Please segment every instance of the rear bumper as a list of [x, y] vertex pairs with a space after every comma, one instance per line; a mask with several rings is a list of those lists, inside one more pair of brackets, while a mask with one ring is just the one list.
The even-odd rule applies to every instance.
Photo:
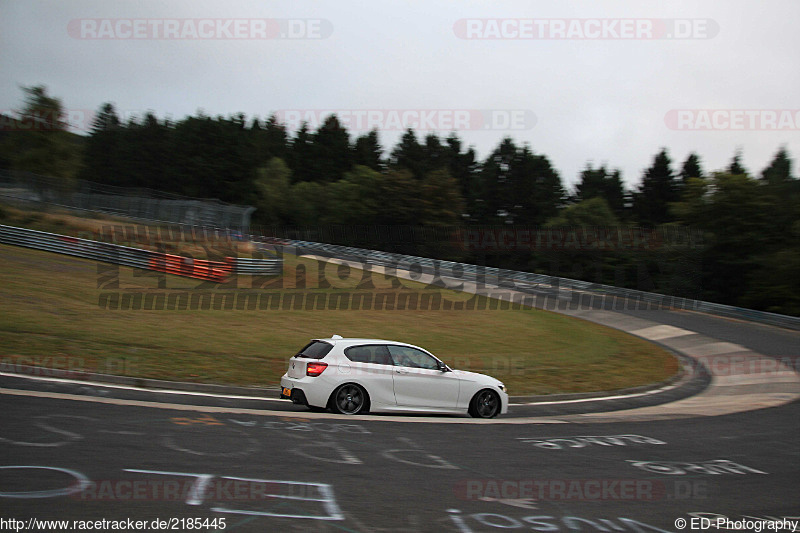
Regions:
[[291, 394], [288, 396], [282, 393], [281, 398], [289, 399], [295, 404], [308, 406], [308, 402], [304, 392], [302, 389], [295, 388], [291, 390]]
[[[281, 380], [281, 398], [290, 399], [293, 403], [303, 405], [324, 408], [327, 404], [328, 397], [331, 392], [324, 390], [320, 390], [319, 384], [315, 382], [314, 386], [305, 386], [304, 381], [310, 379], [318, 380], [320, 378], [290, 378], [284, 375]], [[289, 397], [283, 393], [283, 388], [291, 390]]]

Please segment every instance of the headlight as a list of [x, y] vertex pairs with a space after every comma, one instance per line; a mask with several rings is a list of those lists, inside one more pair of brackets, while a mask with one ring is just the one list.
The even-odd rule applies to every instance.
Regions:
[[507, 393], [505, 385], [501, 382], [499, 382], [498, 384], [498, 388], [502, 391]]

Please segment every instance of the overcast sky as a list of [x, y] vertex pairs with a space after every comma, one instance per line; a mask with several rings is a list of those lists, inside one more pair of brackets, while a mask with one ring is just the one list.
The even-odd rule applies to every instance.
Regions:
[[569, 187], [588, 162], [621, 169], [628, 187], [635, 185], [661, 147], [668, 148], [676, 171], [691, 151], [699, 153], [706, 171], [724, 168], [738, 148], [750, 173], [760, 173], [781, 146], [786, 146], [795, 162], [800, 154], [800, 30], [800, 3], [796, 0], [674, 0], [502, 1], [428, 0], [292, 0], [228, 1], [0, 0], [0, 111], [19, 110], [23, 97], [20, 87], [43, 84], [70, 111], [74, 127], [86, 127], [84, 116], [110, 100], [124, 117], [152, 110], [157, 116], [178, 119], [201, 110], [210, 115], [243, 113], [249, 118], [279, 112], [293, 125], [300, 117], [318, 121], [330, 110], [345, 116], [352, 137], [377, 125], [386, 151], [395, 145], [406, 122], [423, 134], [432, 126], [443, 137], [453, 130], [483, 158], [506, 136], [548, 156]]

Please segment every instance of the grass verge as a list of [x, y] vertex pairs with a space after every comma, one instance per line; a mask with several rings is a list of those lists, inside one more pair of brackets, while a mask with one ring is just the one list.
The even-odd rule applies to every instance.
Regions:
[[[536, 309], [365, 310], [272, 308], [155, 310], [108, 310], [98, 305], [101, 295], [118, 292], [143, 294], [236, 295], [286, 296], [298, 294], [360, 294], [365, 297], [376, 293], [362, 284], [351, 289], [297, 288], [298, 280], [279, 277], [255, 281], [243, 276], [227, 285], [199, 287], [200, 281], [120, 267], [109, 272], [110, 265], [0, 244], [0, 362], [5, 365], [28, 364], [79, 371], [93, 371], [159, 379], [252, 386], [276, 386], [290, 356], [311, 339], [337, 334], [347, 337], [387, 338], [421, 345], [457, 368], [487, 373], [505, 381], [511, 395], [602, 391], [641, 385], [667, 379], [679, 369], [672, 355], [655, 345], [610, 328]], [[443, 289], [409, 285], [405, 280], [399, 290], [430, 294], [434, 291], [447, 300], [464, 301], [464, 295]]]

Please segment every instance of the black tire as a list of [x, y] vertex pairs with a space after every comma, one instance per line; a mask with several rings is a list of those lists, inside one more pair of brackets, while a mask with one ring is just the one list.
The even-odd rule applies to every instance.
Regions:
[[470, 403], [468, 412], [471, 416], [477, 418], [494, 418], [501, 412], [501, 401], [499, 395], [495, 392], [489, 389], [484, 389], [475, 394]]
[[335, 390], [331, 396], [330, 403], [332, 411], [336, 413], [348, 415], [364, 414], [368, 412], [369, 408], [369, 399], [367, 393], [360, 385], [349, 383], [340, 386]]

